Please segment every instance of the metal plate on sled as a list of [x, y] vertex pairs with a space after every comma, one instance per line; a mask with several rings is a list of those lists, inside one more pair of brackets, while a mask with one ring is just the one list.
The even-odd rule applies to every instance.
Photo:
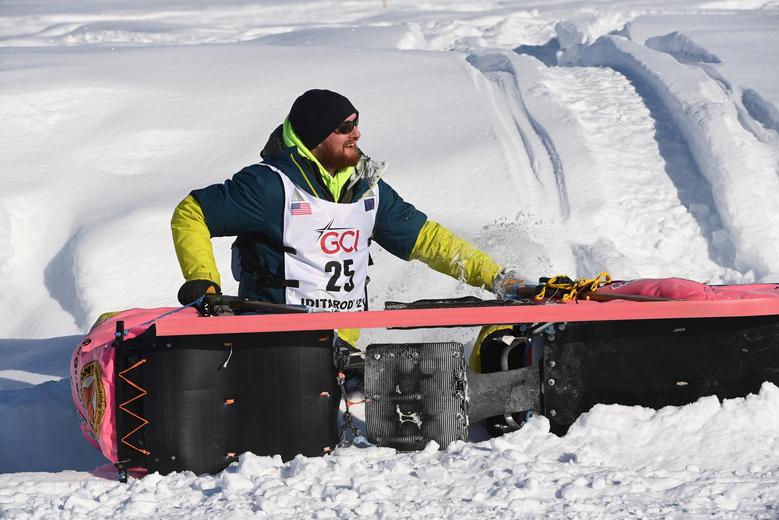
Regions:
[[373, 444], [404, 450], [422, 449], [430, 440], [434, 440], [443, 448], [453, 441], [467, 439], [466, 367], [462, 344], [449, 342], [444, 343], [390, 344], [370, 344], [366, 350], [365, 381], [366, 399], [366, 423], [368, 438]]
[[596, 403], [646, 406], [657, 409], [669, 405], [679, 406], [693, 402], [703, 396], [717, 395], [720, 399], [738, 397], [757, 392], [764, 380], [779, 384], [779, 316], [761, 317], [577, 323], [571, 324], [556, 333], [554, 341], [545, 341], [543, 368], [544, 415], [549, 419], [552, 432], [563, 435], [582, 412], [586, 412]]

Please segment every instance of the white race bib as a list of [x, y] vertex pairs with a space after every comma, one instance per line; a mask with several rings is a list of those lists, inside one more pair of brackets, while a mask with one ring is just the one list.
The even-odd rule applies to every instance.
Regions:
[[298, 281], [287, 285], [285, 294], [286, 304], [300, 304], [327, 311], [361, 311], [367, 309], [366, 292], [367, 271], [369, 259], [369, 242], [372, 235], [379, 201], [378, 190], [370, 189], [355, 203], [343, 204], [320, 199], [301, 190], [284, 174], [277, 169], [272, 168], [281, 177], [285, 194], [285, 203], [283, 235], [285, 272], [286, 281]]

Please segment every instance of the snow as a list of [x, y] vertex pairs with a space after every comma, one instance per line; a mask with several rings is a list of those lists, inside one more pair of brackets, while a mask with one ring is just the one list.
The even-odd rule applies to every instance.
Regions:
[[[543, 416], [502, 438], [406, 453], [377, 448], [347, 448], [322, 458], [298, 458], [290, 462], [248, 454], [219, 475], [152, 475], [120, 485], [100, 454], [81, 437], [67, 384], [69, 354], [96, 317], [104, 311], [173, 305], [181, 277], [168, 233], [171, 210], [192, 189], [221, 181], [255, 160], [269, 132], [282, 120], [295, 96], [310, 88], [329, 88], [346, 94], [361, 111], [362, 149], [391, 166], [385, 177], [407, 200], [503, 262], [533, 277], [560, 273], [587, 277], [606, 270], [614, 277], [677, 276], [715, 283], [779, 281], [779, 64], [774, 51], [779, 41], [779, 2], [668, 0], [413, 2], [409, 0], [264, 2], [3, 0], [0, 4], [0, 277], [2, 281], [0, 342], [0, 518], [95, 517], [431, 517], [679, 517], [776, 518], [779, 505], [779, 388], [766, 382], [757, 394], [720, 403], [715, 397], [660, 410], [600, 404], [580, 418], [565, 437], [553, 436]], [[370, 303], [484, 293], [375, 248]], [[392, 340], [456, 340], [471, 346], [475, 329], [393, 332]], [[229, 277], [229, 238], [214, 241], [226, 293], [238, 291]], [[365, 331], [363, 344], [385, 337], [385, 331]]]
[[[302, 518], [374, 516], [379, 518], [520, 517], [696, 517], [701, 516], [774, 518], [778, 488], [775, 456], [779, 426], [779, 388], [766, 383], [759, 394], [720, 403], [714, 396], [687, 406], [656, 411], [638, 407], [598, 406], [580, 419], [563, 439], [550, 434], [546, 418], [535, 418], [520, 431], [480, 443], [454, 442], [443, 452], [433, 442], [422, 452], [400, 454], [389, 448], [340, 448], [335, 455], [319, 458], [299, 457], [285, 464], [277, 457], [261, 457], [248, 453], [241, 456], [239, 462], [218, 475], [197, 477], [189, 471], [164, 477], [153, 474], [125, 485], [117, 483], [105, 469], [89, 474], [66, 471], [55, 473], [10, 473], [0, 475], [0, 506], [6, 518], [26, 518], [31, 512], [40, 517], [188, 517], [271, 517]], [[669, 432], [676, 433], [669, 443]]]

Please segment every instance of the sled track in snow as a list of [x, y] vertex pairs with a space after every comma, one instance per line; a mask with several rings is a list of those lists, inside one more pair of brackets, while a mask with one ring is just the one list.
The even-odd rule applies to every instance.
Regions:
[[[708, 272], [721, 271], [729, 267], [712, 243], [714, 234], [723, 227], [717, 214], [709, 211], [715, 205], [709, 190], [699, 190], [708, 185], [693, 161], [686, 142], [652, 91], [632, 81], [618, 70], [598, 67], [558, 67], [545, 70], [545, 87], [569, 115], [571, 126], [579, 130], [564, 137], [581, 143], [559, 143], [567, 159], [577, 166], [568, 169], [575, 211], [571, 231], [594, 246], [580, 245], [573, 248], [581, 272], [597, 271], [610, 264], [620, 270], [619, 264], [629, 260], [642, 273], [647, 270], [674, 271], [678, 252], [691, 248], [701, 258], [711, 258], [714, 263], [703, 268]], [[588, 216], [597, 206], [608, 207], [608, 213], [624, 223], [620, 225], [601, 223], [597, 217]], [[608, 258], [613, 254], [623, 255], [623, 261]], [[585, 228], [597, 228], [601, 224], [604, 231], [593, 231]], [[611, 249], [614, 253], [598, 254], [603, 249]]]
[[[776, 232], [779, 215], [779, 202], [774, 195], [779, 189], [777, 170], [779, 151], [770, 125], [766, 127], [743, 105], [743, 97], [735, 93], [736, 88], [706, 63], [691, 65], [680, 63], [679, 58], [620, 37], [609, 36], [600, 38], [581, 52], [576, 64], [587, 66], [606, 67], [619, 71], [631, 80], [657, 110], [661, 120], [676, 128], [680, 141], [684, 142], [697, 169], [706, 181], [707, 191], [714, 203], [709, 206], [723, 226], [723, 233], [703, 234], [716, 252], [711, 259], [732, 270], [727, 275], [733, 279], [766, 280], [775, 278], [779, 272], [779, 249]], [[758, 113], [762, 104], [749, 105], [753, 98], [747, 97], [749, 107], [766, 121], [772, 121], [770, 114]]]
[[553, 139], [548, 131], [528, 109], [517, 82], [517, 72], [515, 67], [505, 55], [499, 54], [482, 55], [472, 54], [467, 57], [467, 61], [480, 73], [490, 81], [496, 84], [508, 99], [509, 104], [512, 108], [511, 116], [516, 130], [525, 152], [529, 158], [532, 170], [537, 181], [542, 182], [541, 163], [531, 142], [531, 138], [523, 128], [523, 121], [528, 122], [535, 136], [543, 146], [554, 178], [560, 213], [562, 219], [567, 219], [570, 215], [570, 204], [566, 185], [564, 165]]
[[[695, 219], [708, 246], [709, 257], [715, 262], [727, 268], [735, 268], [734, 261], [735, 252], [717, 241], [716, 236], [725, 227], [717, 209], [710, 184], [702, 174], [690, 150], [690, 145], [671, 116], [667, 107], [649, 83], [642, 81], [625, 70], [617, 67], [612, 69], [627, 78], [643, 101], [655, 123], [655, 138], [659, 152], [664, 161], [664, 168], [669, 178], [675, 186], [681, 203]], [[708, 208], [713, 211], [702, 212], [701, 208]], [[700, 190], [700, 186], [705, 186], [707, 190]]]
[[550, 134], [528, 111], [528, 118], [532, 126], [545, 148], [551, 163], [556, 185], [561, 211], [561, 216], [565, 219], [569, 218], [570, 214], [570, 204], [566, 187], [564, 166]]
[[[711, 258], [703, 269], [707, 278], [732, 269], [732, 255], [723, 255], [715, 245], [716, 235], [723, 227], [719, 215], [708, 210], [716, 207], [710, 189], [701, 191], [699, 185], [708, 185], [690, 154], [689, 146], [651, 88], [633, 81], [622, 72], [602, 67], [536, 67], [524, 57], [518, 60], [513, 53], [492, 53], [468, 55], [468, 62], [506, 97], [505, 105], [495, 104], [497, 111], [508, 105], [517, 136], [512, 142], [523, 145], [537, 182], [549, 185], [548, 193], [556, 193], [560, 218], [568, 225], [567, 238], [579, 272], [608, 269], [623, 272], [633, 263], [638, 272], [622, 274], [636, 277], [647, 270], [674, 271], [675, 255], [692, 247], [701, 258]], [[602, 222], [602, 210], [625, 222], [622, 226]], [[561, 133], [560, 120], [566, 121], [565, 133]], [[535, 201], [538, 210], [544, 201]], [[556, 128], [554, 136], [547, 128]]]
[[[493, 103], [510, 134], [505, 143], [526, 156], [543, 193], [556, 194], [558, 216], [567, 224], [573, 241], [583, 236], [584, 249], [572, 243], [573, 256], [593, 256], [586, 251], [608, 251], [600, 258], [592, 257], [593, 264], [634, 263], [637, 270], [684, 272], [691, 276], [728, 282], [768, 277], [779, 269], [773, 221], [779, 213], [778, 203], [766, 194], [777, 185], [776, 165], [779, 160], [779, 114], [755, 92], [738, 89], [712, 65], [719, 59], [702, 48], [692, 54], [648, 47], [620, 37], [604, 37], [580, 50], [564, 67], [535, 64], [508, 51], [476, 51], [467, 56], [468, 63], [494, 86], [505, 101]], [[621, 209], [626, 229], [609, 223], [602, 229], [604, 241], [591, 234], [584, 222], [590, 217], [590, 227], [598, 227], [598, 204]], [[679, 267], [670, 256], [691, 250], [700, 261]], [[607, 76], [597, 76], [597, 70], [611, 70], [623, 80], [616, 81]], [[646, 133], [654, 143], [630, 135], [631, 131]], [[735, 156], [730, 150], [742, 150], [743, 157]], [[621, 112], [627, 116], [625, 121], [613, 116]], [[631, 169], [644, 179], [631, 178]], [[685, 239], [691, 241], [691, 249], [682, 244]], [[656, 45], [675, 46], [664, 40]], [[568, 77], [564, 71], [581, 71]], [[631, 245], [629, 235], [638, 238]], [[584, 181], [586, 171], [592, 180]]]

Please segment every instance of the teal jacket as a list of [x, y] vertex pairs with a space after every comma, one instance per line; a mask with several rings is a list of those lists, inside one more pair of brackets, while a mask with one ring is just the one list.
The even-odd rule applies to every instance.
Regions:
[[[332, 201], [348, 202], [357, 200], [376, 180], [362, 177], [353, 185], [344, 181], [350, 172], [340, 172], [334, 177], [323, 178], [321, 166], [295, 137], [286, 124], [273, 132], [262, 153], [263, 162], [244, 168], [230, 180], [191, 192], [175, 209], [171, 223], [174, 245], [185, 280], [204, 279], [221, 285], [210, 239], [217, 236], [237, 236], [236, 245], [241, 251], [241, 275], [239, 294], [244, 297], [278, 303], [284, 301], [284, 269], [282, 239], [284, 200], [282, 184], [277, 174], [263, 164], [272, 165], [282, 171], [301, 189], [315, 196]], [[436, 222], [427, 219], [426, 215], [404, 200], [384, 181], [378, 180], [379, 201], [373, 239], [388, 251], [405, 260], [418, 259], [434, 269], [474, 286], [490, 289], [501, 267], [484, 253]]]
[[[264, 165], [270, 165], [280, 170], [301, 189], [318, 198], [341, 203], [348, 203], [358, 200], [371, 186], [371, 179], [360, 178], [352, 187], [342, 189], [338, 201], [320, 178], [319, 166], [303, 154], [298, 147], [285, 147], [278, 128], [262, 152], [264, 162], [246, 167], [223, 184], [216, 184], [190, 192], [202, 209], [211, 237], [226, 236], [237, 236], [236, 244], [241, 254], [241, 272], [239, 296], [264, 301], [283, 303], [285, 278], [282, 240], [285, 196], [279, 175]], [[396, 256], [408, 260], [421, 230], [427, 219], [426, 215], [404, 200], [383, 180], [378, 180], [379, 201], [372, 240]]]

